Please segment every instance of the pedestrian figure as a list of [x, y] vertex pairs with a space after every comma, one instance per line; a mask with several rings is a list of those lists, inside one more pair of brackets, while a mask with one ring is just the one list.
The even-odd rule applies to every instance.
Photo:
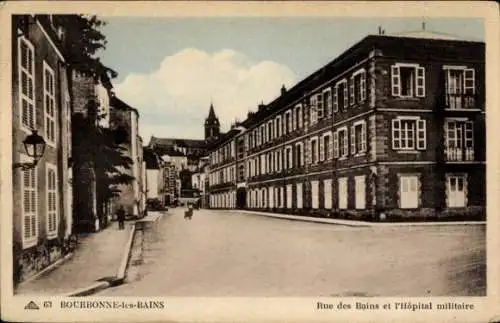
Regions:
[[187, 219], [191, 220], [193, 213], [193, 208], [192, 204], [189, 203], [188, 205], [188, 209], [185, 212], [184, 218]]
[[119, 225], [119, 230], [123, 230], [124, 228], [125, 215], [125, 211], [123, 207], [124, 206], [120, 206], [120, 207], [117, 212], [117, 218]]

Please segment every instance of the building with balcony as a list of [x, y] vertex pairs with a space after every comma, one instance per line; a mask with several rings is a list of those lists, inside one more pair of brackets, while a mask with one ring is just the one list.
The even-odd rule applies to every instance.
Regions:
[[283, 87], [279, 97], [268, 104], [262, 104], [240, 124], [240, 130], [224, 134], [211, 146], [209, 184], [210, 208], [242, 208], [294, 214], [374, 219], [383, 214], [394, 218], [421, 217], [433, 218], [454, 215], [477, 218], [485, 215], [485, 43], [457, 39], [429, 32], [395, 35], [368, 35], [332, 61], [288, 90]]

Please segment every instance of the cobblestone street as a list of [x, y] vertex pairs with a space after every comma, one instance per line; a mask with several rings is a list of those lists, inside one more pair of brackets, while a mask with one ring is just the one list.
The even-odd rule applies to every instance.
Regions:
[[485, 263], [485, 225], [422, 226], [416, 225], [401, 226], [351, 227], [275, 219], [254, 215], [240, 214], [229, 211], [220, 212], [208, 210], [196, 211], [192, 220], [184, 220], [183, 209], [179, 208], [171, 211], [154, 224], [148, 224], [144, 229], [141, 261], [130, 268], [128, 281], [124, 285], [105, 290], [97, 295], [122, 296], [344, 296], [478, 296], [486, 294]]

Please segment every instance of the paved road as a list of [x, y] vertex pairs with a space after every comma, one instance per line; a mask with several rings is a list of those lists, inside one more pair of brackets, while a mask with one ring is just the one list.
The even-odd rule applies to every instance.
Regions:
[[103, 291], [98, 295], [125, 296], [316, 296], [423, 296], [485, 295], [485, 229], [483, 225], [427, 226], [411, 226], [360, 228], [282, 220], [259, 216], [204, 210], [196, 211], [192, 220], [183, 220], [182, 209], [176, 209], [145, 229], [141, 264], [130, 269], [130, 281], [123, 285]]

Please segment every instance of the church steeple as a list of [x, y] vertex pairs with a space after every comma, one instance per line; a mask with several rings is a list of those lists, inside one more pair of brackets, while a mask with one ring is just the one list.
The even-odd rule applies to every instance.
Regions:
[[205, 120], [205, 140], [213, 139], [217, 139], [219, 137], [220, 133], [220, 124], [218, 119], [215, 113], [214, 108], [212, 102], [211, 102], [208, 116]]

